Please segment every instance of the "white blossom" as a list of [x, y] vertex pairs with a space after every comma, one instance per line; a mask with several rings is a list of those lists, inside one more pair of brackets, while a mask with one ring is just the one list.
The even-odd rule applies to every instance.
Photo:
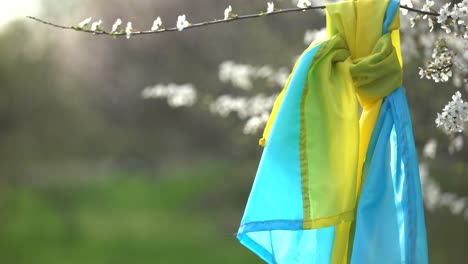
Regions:
[[[411, 0], [401, 0], [400, 3], [401, 6], [413, 7], [413, 4]], [[402, 14], [405, 15], [409, 14], [408, 13], [408, 10], [402, 8], [400, 9]]]
[[77, 27], [81, 28], [84, 28], [91, 22], [92, 18], [93, 17], [89, 17], [85, 19], [77, 25], [79, 26]]
[[445, 106], [441, 114], [438, 113], [436, 121], [437, 127], [442, 127], [446, 133], [461, 132], [463, 131], [468, 121], [468, 102], [464, 102], [461, 97], [461, 93], [456, 91], [456, 94], [452, 96], [452, 100]]
[[436, 139], [430, 139], [425, 145], [423, 149], [423, 155], [425, 158], [434, 159], [436, 155], [437, 147], [437, 143]]
[[117, 31], [120, 27], [122, 23], [122, 21], [119, 17], [112, 26], [111, 33], [116, 32], [117, 32]]
[[180, 85], [171, 83], [167, 85], [158, 84], [153, 86], [147, 87], [142, 91], [142, 96], [144, 99], [157, 98], [165, 98], [169, 106], [176, 108], [181, 107], [188, 107], [192, 106], [196, 103], [197, 99], [197, 92], [193, 84], [188, 84], [190, 83]]
[[456, 198], [452, 201], [449, 202], [451, 202], [449, 206], [450, 210], [452, 214], [457, 215], [461, 214], [466, 207], [466, 204], [467, 198]]
[[468, 197], [462, 197], [454, 193], [446, 192], [442, 191], [441, 187], [434, 179], [430, 177], [429, 172], [429, 166], [425, 163], [420, 163], [419, 167], [424, 204], [425, 208], [430, 211], [434, 211], [436, 209], [441, 207], [445, 207], [449, 208], [450, 212], [455, 215], [464, 215], [466, 221], [468, 219], [468, 207], [467, 205], [468, 201]]
[[449, 10], [451, 3], [447, 3], [441, 8], [439, 12], [439, 16], [437, 18], [437, 22], [441, 24], [445, 24], [445, 23], [450, 15], [452, 13]]
[[310, 1], [308, 0], [298, 0], [297, 7], [302, 8], [306, 8], [311, 6], [312, 5]]
[[463, 135], [459, 135], [454, 138], [450, 140], [448, 148], [449, 154], [452, 154], [456, 152], [459, 152], [463, 149], [464, 145], [464, 140]]
[[236, 63], [232, 61], [225, 61], [219, 65], [219, 78], [222, 82], [227, 83], [231, 83], [234, 87], [239, 88], [245, 90], [249, 90], [253, 88], [253, 82], [258, 79], [266, 80], [267, 84], [276, 86], [277, 87], [283, 87], [286, 82], [289, 75], [289, 69], [285, 68], [274, 69], [270, 66], [266, 65], [258, 67], [250, 65], [244, 64]]
[[274, 2], [267, 2], [267, 9], [266, 13], [270, 13], [274, 12]]
[[416, 19], [412, 17], [411, 19], [410, 17], [410, 22], [411, 28], [414, 28], [416, 25]]
[[275, 101], [279, 94], [275, 94], [268, 96], [262, 94], [258, 94], [252, 97], [234, 97], [230, 95], [223, 95], [217, 98], [210, 106], [210, 110], [213, 114], [217, 114], [223, 117], [227, 117], [231, 113], [236, 113], [240, 119], [245, 119], [256, 116], [259, 116], [270, 112], [273, 107]]
[[264, 128], [268, 121], [269, 117], [269, 113], [265, 112], [263, 114], [251, 117], [248, 119], [244, 126], [243, 131], [244, 134], [254, 134], [260, 131]]
[[432, 56], [432, 60], [427, 63], [426, 69], [420, 68], [419, 74], [421, 78], [426, 77], [427, 79], [431, 79], [437, 82], [447, 82], [452, 75], [452, 71], [453, 61], [455, 56], [455, 52], [447, 47], [446, 41], [442, 39], [436, 42], [436, 46], [433, 51]]
[[427, 181], [429, 177], [429, 168], [427, 164], [423, 162], [419, 164], [419, 170], [421, 185], [423, 185], [424, 186]]
[[190, 24], [186, 19], [186, 15], [184, 14], [179, 16], [178, 15], [177, 25], [176, 25], [178, 30], [181, 31], [185, 28], [189, 26]]
[[99, 29], [102, 23], [102, 20], [98, 20], [100, 21], [93, 22], [90, 29], [91, 31], [95, 31]]
[[321, 28], [323, 29], [315, 30], [307, 30], [304, 35], [304, 42], [306, 45], [310, 45], [312, 42], [317, 41], [323, 40], [326, 36], [326, 28]]
[[[421, 10], [426, 12], [430, 12], [431, 11], [430, 9], [430, 5], [426, 3], [425, 3], [422, 8]], [[427, 14], [423, 14], [422, 17], [425, 21], [428, 17], [428, 15]]]
[[430, 18], [427, 19], [430, 31], [431, 32], [433, 32], [434, 28], [434, 21]]
[[132, 22], [128, 22], [125, 30], [127, 39], [129, 39], [131, 37], [133, 29], [132, 26]]
[[228, 20], [230, 17], [230, 15], [232, 11], [232, 7], [230, 4], [224, 11], [224, 20]]
[[451, 15], [452, 18], [457, 21], [457, 24], [464, 25], [466, 24], [466, 21], [468, 17], [468, 1], [466, 0], [464, 0], [464, 1], [455, 5], [454, 6], [450, 15]]
[[[439, 6], [440, 17], [434, 18], [430, 17], [432, 16], [417, 14], [409, 19], [411, 24], [414, 28], [419, 20], [427, 20], [431, 34], [418, 35], [418, 31], [425, 30], [421, 27], [416, 30], [406, 31], [404, 36], [411, 36], [422, 40], [426, 39], [429, 45], [424, 45], [424, 55], [428, 58], [429, 49], [435, 45], [429, 62], [424, 70], [420, 72], [422, 77], [434, 80], [436, 82], [446, 82], [453, 77], [453, 81], [456, 86], [460, 87], [464, 84], [459, 80], [463, 80], [468, 72], [466, 65], [468, 65], [468, 56], [460, 55], [466, 53], [467, 45], [465, 38], [468, 38], [468, 30], [466, 20], [468, 16], [468, 0], [464, 0], [460, 3], [452, 5], [449, 3], [441, 3], [438, 1], [425, 0], [422, 10], [425, 11], [436, 12], [436, 5]], [[404, 19], [402, 19], [402, 27], [404, 27]], [[433, 31], [436, 28], [441, 30]], [[468, 85], [465, 83], [466, 88], [468, 89]]]
[[151, 28], [151, 31], [155, 31], [159, 30], [162, 25], [162, 21], [160, 17], [158, 16], [156, 20], [155, 19]]
[[226, 117], [231, 113], [236, 113], [240, 119], [247, 119], [243, 130], [244, 134], [254, 134], [263, 129], [268, 120], [270, 112], [278, 95], [277, 93], [270, 96], [266, 96], [261, 93], [250, 98], [248, 97], [233, 97], [229, 95], [223, 95], [219, 97], [210, 105], [210, 109], [213, 114], [219, 115], [222, 117]]
[[441, 188], [441, 187], [432, 180], [433, 181], [425, 180], [427, 181], [423, 187], [423, 193], [424, 205], [427, 210], [432, 211], [439, 207], [440, 207], [440, 201], [442, 193]]
[[253, 86], [252, 82], [251, 77], [253, 73], [253, 69], [250, 65], [236, 64], [230, 61], [226, 61], [220, 65], [219, 77], [221, 81], [226, 82], [231, 81], [234, 86], [242, 89], [247, 90], [251, 89]]

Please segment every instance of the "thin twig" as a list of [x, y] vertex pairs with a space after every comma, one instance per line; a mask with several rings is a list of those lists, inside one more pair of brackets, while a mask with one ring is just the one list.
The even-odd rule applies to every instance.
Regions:
[[[240, 15], [234, 18], [224, 20], [220, 20], [216, 19], [211, 21], [201, 22], [202, 23], [191, 24], [183, 29], [185, 30], [193, 28], [211, 25], [215, 24], [231, 22], [246, 19], [256, 18], [261, 17], [293, 12], [297, 12], [320, 9], [324, 9], [327, 7], [322, 5], [323, 6], [312, 6], [304, 8], [296, 8], [282, 9], [278, 10], [268, 13], [263, 12], [258, 14]], [[89, 33], [96, 35], [106, 35], [113, 36], [117, 37], [126, 35], [126, 33], [122, 31], [118, 32], [108, 32], [104, 30], [100, 31], [93, 31], [86, 29], [81, 29], [77, 27], [73, 26], [66, 26], [60, 25], [50, 22], [31, 16], [25, 16], [28, 18], [47, 25], [57, 28], [69, 30], [73, 30], [82, 32]], [[133, 36], [138, 35], [153, 34], [167, 32], [171, 32], [178, 31], [177, 27], [173, 27], [171, 28], [164, 28], [159, 30], [153, 31], [150, 30], [146, 31], [134, 31], [130, 34]], [[432, 16], [439, 16], [438, 13], [424, 11], [417, 9], [405, 6], [400, 7], [409, 11]]]
[[406, 6], [399, 6], [403, 9], [405, 9], [409, 11], [422, 14], [432, 16], [440, 16], [440, 14], [435, 12], [430, 12], [421, 10]]

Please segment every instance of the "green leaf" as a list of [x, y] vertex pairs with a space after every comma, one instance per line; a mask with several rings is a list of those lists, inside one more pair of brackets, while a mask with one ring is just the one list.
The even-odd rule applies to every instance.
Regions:
[[232, 12], [230, 13], [229, 14], [228, 18], [230, 19], [234, 19], [238, 18], [238, 14]]

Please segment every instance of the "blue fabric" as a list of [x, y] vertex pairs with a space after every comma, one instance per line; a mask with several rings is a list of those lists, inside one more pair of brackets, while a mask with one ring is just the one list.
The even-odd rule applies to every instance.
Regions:
[[242, 244], [247, 247], [269, 263], [296, 263], [300, 260], [306, 263], [329, 263], [335, 231], [334, 227], [312, 230], [303, 230], [303, 212], [299, 148], [300, 130], [300, 105], [308, 70], [320, 45], [318, 45], [303, 54], [294, 71], [276, 119], [271, 131], [269, 141], [264, 150], [253, 186], [239, 230], [238, 237]]
[[304, 263], [330, 263], [334, 236], [335, 232], [335, 227], [331, 227], [319, 229], [307, 230], [298, 230], [294, 231], [288, 230], [279, 230], [274, 226], [270, 226], [271, 231], [262, 231], [243, 233], [238, 233], [238, 238], [242, 244], [251, 250], [268, 263], [281, 264]]
[[412, 131], [411, 121], [406, 98], [403, 88], [400, 88], [385, 98], [372, 136], [363, 170], [363, 186], [358, 204], [354, 242], [351, 263], [361, 264], [382, 263], [414, 263], [421, 264], [428, 263], [424, 215], [417, 158]]
[[[264, 150], [257, 173], [241, 224], [241, 230], [251, 223], [259, 224], [258, 222], [274, 219], [276, 220], [295, 221], [303, 219], [303, 212], [301, 179], [299, 146], [300, 130], [300, 104], [307, 73], [318, 48], [317, 46], [304, 54], [297, 65], [288, 87], [284, 96], [283, 103], [278, 111], [277, 118], [271, 129], [269, 141]], [[294, 226], [293, 230], [299, 227], [295, 224], [291, 224]]]
[[[414, 263], [421, 264], [428, 263], [427, 244], [424, 216], [424, 210], [420, 182], [417, 154], [414, 143], [411, 120], [404, 89], [401, 87], [384, 99], [380, 112], [369, 146], [363, 170], [363, 186], [358, 203], [356, 219], [356, 225], [351, 263], [360, 264], [383, 263]], [[394, 16], [398, 9], [399, 1], [390, 1], [386, 13], [383, 30], [383, 34], [387, 33]]]
[[399, 1], [391, 0], [393, 1], [390, 1], [387, 7], [386, 13], [384, 19], [382, 34], [384, 34], [388, 33], [388, 29], [394, 18], [396, 13], [399, 9]]

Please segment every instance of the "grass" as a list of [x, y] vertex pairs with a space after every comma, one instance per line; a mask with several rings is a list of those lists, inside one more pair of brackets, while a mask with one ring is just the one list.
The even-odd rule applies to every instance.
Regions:
[[[253, 179], [254, 171], [247, 171], [241, 166], [221, 164], [210, 164], [203, 166], [162, 173], [156, 178], [140, 173], [109, 175], [100, 175], [75, 180], [42, 178], [20, 183], [13, 187], [0, 186], [0, 264], [160, 264], [197, 263], [210, 264], [258, 264], [263, 262], [251, 252], [239, 244], [234, 234], [237, 230]], [[447, 210], [439, 209], [432, 213], [426, 212], [430, 259], [431, 263], [464, 263], [466, 259], [467, 232], [465, 220], [460, 216], [454, 216]], [[249, 170], [255, 170], [255, 166], [249, 166]]]
[[[185, 263], [262, 263], [257, 257], [239, 244], [234, 234], [237, 230], [237, 225], [242, 215], [242, 210], [228, 202], [223, 204], [222, 190], [227, 187], [219, 173], [227, 170], [218, 166], [182, 172], [178, 176], [162, 177], [155, 179], [142, 176], [123, 176], [109, 177], [105, 182], [92, 182], [76, 185], [52, 185], [48, 186], [22, 185], [11, 190], [0, 205], [0, 263], [25, 264], [77, 264], [162, 263], [166, 264]], [[215, 195], [222, 203], [210, 201], [210, 193]], [[213, 192], [213, 187], [219, 190]]]

